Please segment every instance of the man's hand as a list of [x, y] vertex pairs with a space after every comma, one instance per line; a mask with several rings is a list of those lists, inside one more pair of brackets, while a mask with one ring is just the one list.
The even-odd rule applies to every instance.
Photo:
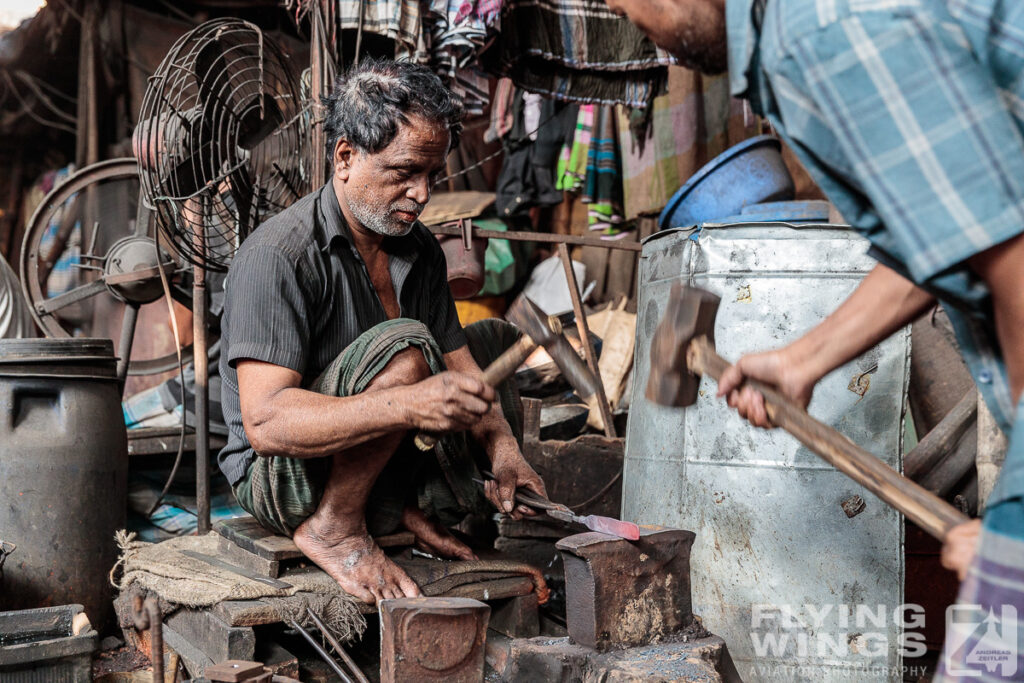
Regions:
[[485, 482], [485, 495], [496, 508], [516, 519], [537, 514], [535, 510], [527, 506], [515, 504], [515, 492], [517, 488], [524, 487], [541, 496], [547, 498], [546, 489], [542, 480], [525, 460], [517, 448], [509, 448], [497, 453], [492, 460], [492, 469], [495, 478]]
[[941, 553], [941, 564], [945, 568], [956, 572], [959, 580], [963, 581], [974, 558], [977, 548], [981, 527], [981, 519], [976, 519], [958, 525], [949, 530], [946, 535]]
[[403, 388], [408, 400], [409, 421], [413, 427], [433, 433], [441, 433], [467, 430], [477, 424], [483, 416], [487, 414], [495, 397], [494, 389], [470, 374], [449, 371], [434, 375], [422, 381]]
[[749, 386], [742, 386], [744, 379], [750, 377], [773, 386], [800, 406], [806, 408], [811, 398], [814, 386], [818, 379], [794, 358], [788, 347], [779, 350], [743, 356], [737, 363], [726, 370], [719, 381], [718, 397], [727, 396], [729, 405], [737, 410], [741, 416], [757, 427], [768, 428], [773, 426], [768, 418], [762, 394]]

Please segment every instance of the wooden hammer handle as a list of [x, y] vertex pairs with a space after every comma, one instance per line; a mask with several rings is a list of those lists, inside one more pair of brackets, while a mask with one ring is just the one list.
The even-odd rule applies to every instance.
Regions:
[[[788, 432], [829, 463], [900, 512], [941, 542], [950, 528], [970, 520], [966, 516], [931, 492], [903, 476], [836, 430], [815, 419], [791, 400], [771, 387], [753, 379], [746, 379], [745, 384], [760, 392], [764, 396], [767, 415], [772, 423]], [[718, 381], [730, 364], [716, 353], [706, 337], [702, 336], [691, 341], [687, 354], [687, 365], [693, 374], [708, 375]]]
[[[495, 387], [513, 375], [517, 369], [538, 346], [528, 335], [523, 335], [484, 370], [480, 379], [486, 384]], [[436, 445], [439, 435], [421, 431], [416, 435], [414, 442], [421, 451], [429, 451]]]

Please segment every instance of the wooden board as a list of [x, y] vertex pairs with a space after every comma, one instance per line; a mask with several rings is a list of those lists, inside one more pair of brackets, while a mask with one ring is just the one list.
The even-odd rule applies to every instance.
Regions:
[[463, 218], [474, 218], [479, 216], [494, 204], [496, 196], [491, 192], [462, 191], [435, 194], [430, 202], [420, 215], [421, 222], [425, 225], [434, 225]]
[[261, 526], [257, 520], [250, 516], [244, 516], [219, 522], [213, 527], [215, 531], [241, 548], [257, 555], [267, 560], [279, 561], [303, 557], [303, 553], [298, 549], [291, 538], [275, 534]]
[[[530, 594], [534, 589], [531, 577], [518, 576], [474, 583], [458, 586], [444, 595], [444, 597], [464, 597], [484, 601], [510, 598]], [[277, 612], [269, 604], [259, 600], [237, 600], [220, 602], [211, 610], [228, 624], [236, 627], [260, 625], [278, 622]], [[377, 612], [377, 606], [360, 602], [359, 609], [364, 614], [373, 614]], [[305, 598], [293, 596], [282, 600], [294, 600], [299, 603]]]

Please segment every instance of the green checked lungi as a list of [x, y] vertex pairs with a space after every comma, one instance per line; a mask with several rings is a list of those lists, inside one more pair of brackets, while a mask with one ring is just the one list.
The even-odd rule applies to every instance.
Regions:
[[[467, 513], [486, 511], [487, 502], [473, 478], [480, 478], [479, 469], [487, 469], [486, 454], [462, 432], [445, 435], [431, 453], [420, 452], [413, 443], [413, 434], [409, 432], [382, 471], [369, 496], [366, 513], [367, 527], [372, 536], [395, 532], [406, 504], [415, 500], [423, 511], [449, 525], [458, 523]], [[295, 529], [318, 508], [330, 470], [331, 458], [295, 458], [279, 456], [257, 457], [244, 476], [233, 488], [239, 504], [268, 529], [291, 537]], [[396, 354], [413, 346], [421, 351], [433, 375], [446, 369], [440, 348], [423, 323], [401, 317], [378, 324], [355, 339], [307, 389], [330, 396], [352, 396], [364, 391]], [[509, 323], [491, 318], [465, 327], [470, 352], [478, 364], [485, 367], [518, 339], [520, 333]], [[496, 388], [504, 415], [508, 421], [521, 444], [522, 414], [518, 390], [510, 379]]]

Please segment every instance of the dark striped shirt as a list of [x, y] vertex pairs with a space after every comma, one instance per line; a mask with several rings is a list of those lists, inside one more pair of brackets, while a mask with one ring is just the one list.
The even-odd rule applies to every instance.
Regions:
[[[307, 196], [263, 224], [246, 239], [236, 254], [226, 280], [224, 313], [222, 319], [220, 368], [224, 417], [229, 429], [228, 443], [218, 456], [219, 466], [232, 485], [240, 479], [256, 456], [243, 429], [235, 365], [239, 359], [253, 359], [289, 368], [301, 374], [306, 387], [360, 334], [388, 319], [343, 217], [331, 182]], [[444, 255], [434, 236], [418, 222], [409, 235], [399, 238], [385, 237], [381, 246], [389, 255], [389, 270], [402, 316], [426, 323], [445, 354], [467, 343], [448, 286]]]

